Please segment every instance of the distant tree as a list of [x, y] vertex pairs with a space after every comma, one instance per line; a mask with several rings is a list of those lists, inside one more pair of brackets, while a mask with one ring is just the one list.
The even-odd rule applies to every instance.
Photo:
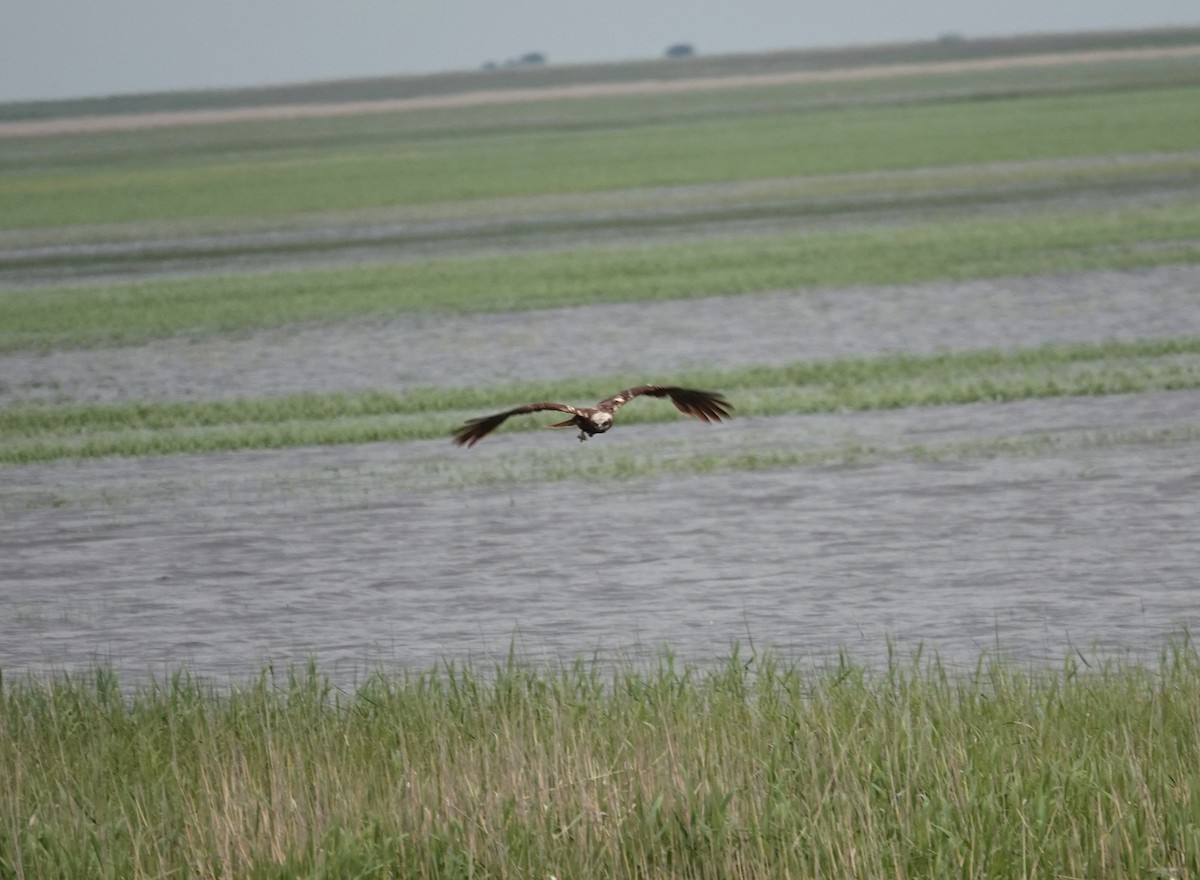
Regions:
[[547, 59], [543, 53], [537, 52], [531, 52], [523, 55], [517, 61], [518, 65], [531, 66], [535, 66], [545, 64]]
[[962, 34], [955, 32], [946, 32], [939, 35], [937, 39], [938, 43], [944, 46], [956, 46], [965, 42], [965, 38]]
[[664, 55], [669, 58], [682, 58], [689, 57], [695, 54], [695, 50], [692, 44], [680, 43], [671, 46], [666, 49]]
[[493, 71], [497, 69], [499, 65], [494, 61], [490, 60], [483, 63], [482, 69], [486, 71]]

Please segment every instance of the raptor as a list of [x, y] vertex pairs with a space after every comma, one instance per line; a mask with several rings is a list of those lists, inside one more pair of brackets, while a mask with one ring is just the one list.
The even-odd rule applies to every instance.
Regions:
[[585, 441], [591, 436], [607, 432], [613, 426], [615, 413], [622, 406], [638, 396], [667, 397], [680, 412], [705, 422], [719, 422], [728, 417], [733, 406], [719, 393], [678, 387], [647, 384], [629, 388], [601, 401], [594, 406], [581, 408], [558, 402], [540, 402], [524, 404], [499, 413], [470, 420], [454, 432], [453, 439], [457, 445], [472, 447], [511, 416], [550, 410], [569, 414], [568, 419], [545, 427], [556, 428], [579, 428], [579, 441]]

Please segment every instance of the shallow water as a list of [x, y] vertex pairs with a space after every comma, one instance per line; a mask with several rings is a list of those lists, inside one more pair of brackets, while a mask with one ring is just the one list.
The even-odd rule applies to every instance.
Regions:
[[[74, 668], [105, 658], [129, 675], [163, 674], [180, 666], [222, 679], [314, 657], [347, 682], [380, 665], [426, 668], [437, 659], [504, 654], [512, 641], [533, 657], [642, 656], [668, 643], [689, 660], [718, 657], [736, 640], [811, 658], [844, 648], [871, 661], [883, 655], [889, 636], [905, 651], [921, 646], [966, 664], [993, 648], [1033, 662], [1059, 662], [1072, 647], [1154, 655], [1165, 639], [1200, 623], [1200, 391], [763, 419], [630, 425], [583, 445], [564, 433], [534, 431], [499, 435], [469, 452], [440, 441], [34, 465], [0, 470], [0, 669]], [[689, 302], [551, 310], [520, 315], [409, 318], [391, 323], [273, 331], [233, 340], [171, 340], [134, 348], [0, 357], [0, 405], [35, 399], [124, 400], [412, 387], [635, 370], [649, 379], [668, 370], [876, 354], [1200, 335], [1200, 266], [1149, 270], [720, 298]], [[693, 477], [539, 481], [538, 474], [609, 456], [658, 457], [801, 449], [825, 465]], [[849, 448], [873, 451], [847, 466]], [[500, 473], [516, 481], [482, 485]]]
[[1047, 344], [1200, 335], [1200, 266], [1172, 266], [1133, 272], [1099, 272], [872, 288], [823, 289], [666, 302], [551, 309], [511, 314], [454, 316], [408, 316], [387, 322], [269, 330], [239, 338], [172, 339], [135, 347], [0, 355], [0, 406], [20, 401], [122, 401], [152, 399], [251, 397], [272, 394], [369, 390], [403, 391], [422, 386], [461, 386], [554, 377], [625, 374], [653, 381], [657, 375], [689, 368], [722, 368], [880, 354], [1027, 347]]
[[[438, 659], [504, 655], [512, 641], [533, 658], [644, 656], [667, 643], [686, 660], [724, 655], [735, 640], [805, 659], [845, 648], [868, 661], [882, 657], [889, 637], [906, 653], [921, 645], [952, 663], [973, 663], [981, 652], [999, 650], [1025, 661], [1058, 663], [1073, 647], [1151, 655], [1172, 635], [1200, 625], [1200, 441], [1200, 392], [1169, 393], [740, 421], [708, 427], [688, 422], [630, 426], [584, 445], [549, 431], [507, 435], [468, 453], [441, 442], [59, 463], [6, 470], [0, 542], [0, 669], [70, 668], [106, 658], [130, 676], [162, 675], [181, 665], [222, 680], [313, 658], [347, 683], [378, 666], [427, 667]], [[534, 460], [548, 448], [569, 459], [614, 449], [664, 451], [768, 447], [789, 441], [833, 449], [854, 442], [886, 450], [868, 464], [627, 481], [528, 482], [458, 490], [413, 488], [408, 471], [436, 461], [446, 479], [488, 462]], [[965, 453], [917, 460], [899, 450], [1035, 433], [1055, 439], [1028, 452], [995, 457]]]

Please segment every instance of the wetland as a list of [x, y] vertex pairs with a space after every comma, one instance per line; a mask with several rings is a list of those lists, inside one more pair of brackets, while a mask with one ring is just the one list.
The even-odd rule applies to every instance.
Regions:
[[[13, 123], [0, 144], [0, 779], [0, 877], [825, 877], [1195, 876], [1200, 869], [1196, 626], [1200, 562], [1200, 183], [1196, 31], [955, 43], [671, 67], [671, 78], [817, 68], [772, 84], [699, 82], [655, 94], [645, 65], [545, 73], [562, 86], [597, 77], [643, 83], [637, 90], [553, 92], [536, 100], [286, 119], [254, 110], [255, 94], [152, 96], [113, 103], [107, 131], [70, 120], [93, 104], [0, 109]], [[616, 430], [585, 443], [516, 419], [469, 452], [448, 441], [460, 420], [538, 398], [583, 404], [644, 381], [723, 390], [737, 408], [730, 422], [705, 426], [645, 398], [621, 410]], [[263, 91], [272, 104], [410, 98], [421, 84], [377, 82]], [[234, 108], [239, 121], [130, 127], [119, 114]]]

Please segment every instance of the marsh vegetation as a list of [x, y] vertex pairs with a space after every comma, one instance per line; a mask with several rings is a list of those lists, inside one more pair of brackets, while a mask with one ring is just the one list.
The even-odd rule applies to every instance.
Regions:
[[756, 877], [889, 876], [975, 877], [1192, 875], [1200, 868], [1199, 793], [1192, 781], [1200, 755], [1200, 658], [1186, 641], [1165, 648], [1156, 666], [1128, 666], [1070, 654], [1057, 669], [1027, 671], [986, 658], [966, 674], [949, 673], [933, 658], [892, 656], [884, 669], [867, 669], [844, 657], [822, 668], [803, 669], [769, 655], [734, 652], [722, 663], [702, 669], [677, 664], [668, 654], [653, 667], [604, 669], [581, 660], [555, 669], [531, 670], [512, 660], [487, 670], [452, 664], [425, 672], [370, 676], [351, 692], [334, 687], [314, 668], [264, 671], [256, 681], [222, 693], [183, 674], [128, 694], [109, 670], [36, 684], [5, 676], [1, 696], [5, 721], [0, 742], [0, 872], [3, 876], [226, 877]]

